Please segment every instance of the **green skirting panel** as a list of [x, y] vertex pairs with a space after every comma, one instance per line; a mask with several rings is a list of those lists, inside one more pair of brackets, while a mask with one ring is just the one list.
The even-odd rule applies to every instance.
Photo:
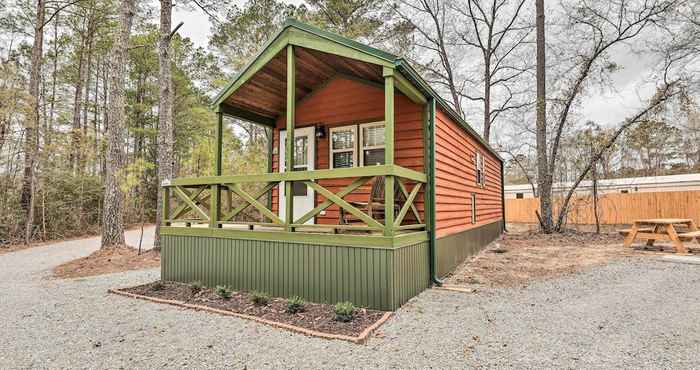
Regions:
[[443, 277], [450, 273], [461, 263], [467, 258], [477, 253], [492, 241], [496, 239], [503, 231], [503, 221], [498, 221], [462, 232], [443, 237], [436, 240], [437, 266], [438, 276]]
[[394, 310], [429, 286], [428, 256], [428, 242], [424, 241], [398, 248], [366, 248], [359, 246], [332, 246], [269, 240], [256, 240], [162, 234], [161, 276], [163, 280], [185, 282], [200, 281], [207, 286], [226, 285], [238, 290], [260, 290], [278, 297], [300, 296], [309, 301], [333, 304], [340, 301], [351, 301], [357, 306], [386, 310]]

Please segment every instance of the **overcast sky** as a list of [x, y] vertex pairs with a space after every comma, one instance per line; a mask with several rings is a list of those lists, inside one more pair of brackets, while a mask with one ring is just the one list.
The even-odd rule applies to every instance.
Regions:
[[[616, 60], [623, 68], [613, 76], [613, 83], [617, 91], [602, 91], [598, 90], [589, 92], [580, 113], [587, 120], [591, 120], [604, 126], [609, 125], [616, 125], [641, 107], [644, 100], [653, 93], [654, 84], [644, 82], [647, 72], [651, 66], [652, 61], [648, 58], [633, 53], [628, 50], [624, 50], [615, 55]], [[211, 25], [207, 16], [201, 10], [187, 11], [176, 7], [173, 16], [173, 25], [183, 20], [184, 26], [178, 31], [182, 36], [189, 37], [198, 46], [207, 47], [208, 41], [211, 34]], [[288, 3], [299, 4], [301, 0], [292, 0]], [[241, 5], [246, 1], [240, 0], [235, 0]]]

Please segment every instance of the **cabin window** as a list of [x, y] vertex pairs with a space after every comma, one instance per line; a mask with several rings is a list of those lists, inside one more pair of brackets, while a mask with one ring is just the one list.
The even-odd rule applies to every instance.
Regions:
[[343, 168], [356, 166], [357, 160], [356, 139], [357, 127], [353, 125], [351, 126], [336, 127], [330, 129], [330, 168]]
[[524, 194], [522, 193], [516, 193], [516, 199], [522, 199], [524, 198]]
[[475, 154], [476, 179], [476, 183], [483, 188], [485, 181], [484, 160], [483, 156], [481, 152], [477, 151]]
[[384, 122], [380, 122], [376, 123], [370, 123], [359, 125], [360, 133], [360, 146], [361, 150], [360, 161], [360, 165], [364, 166], [379, 165], [383, 165], [385, 162], [385, 139]]
[[473, 193], [471, 195], [471, 222], [472, 224], [476, 224], [476, 195], [477, 194]]

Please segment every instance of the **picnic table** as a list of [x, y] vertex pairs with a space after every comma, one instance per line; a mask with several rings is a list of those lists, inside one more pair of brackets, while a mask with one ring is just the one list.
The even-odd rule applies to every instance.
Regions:
[[[700, 231], [695, 223], [692, 219], [670, 218], [659, 218], [655, 219], [645, 219], [635, 220], [631, 229], [622, 231], [626, 236], [624, 240], [624, 247], [630, 247], [635, 238], [646, 239], [646, 246], [652, 246], [656, 240], [670, 240], [674, 244], [677, 253], [687, 254], [688, 250], [683, 243], [684, 240], [691, 240], [696, 237], [700, 242]], [[679, 232], [676, 230], [676, 226], [683, 226], [688, 231]]]

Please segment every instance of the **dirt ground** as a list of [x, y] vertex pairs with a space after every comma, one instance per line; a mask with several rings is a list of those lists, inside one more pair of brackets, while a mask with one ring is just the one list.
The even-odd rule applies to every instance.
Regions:
[[87, 256], [64, 263], [54, 268], [54, 276], [61, 278], [71, 278], [92, 276], [125, 271], [159, 267], [160, 265], [160, 252], [151, 250], [145, 250], [139, 255], [137, 249], [132, 247], [124, 246], [125, 247], [100, 249]]
[[505, 234], [482, 251], [459, 266], [451, 276], [446, 280], [446, 284], [465, 286], [484, 286], [495, 287], [522, 286], [535, 279], [551, 278], [580, 271], [588, 267], [607, 263], [612, 260], [633, 256], [639, 256], [649, 252], [622, 247], [622, 236], [615, 233], [600, 234], [579, 232], [569, 232], [562, 234], [545, 234], [529, 232], [511, 233]]

